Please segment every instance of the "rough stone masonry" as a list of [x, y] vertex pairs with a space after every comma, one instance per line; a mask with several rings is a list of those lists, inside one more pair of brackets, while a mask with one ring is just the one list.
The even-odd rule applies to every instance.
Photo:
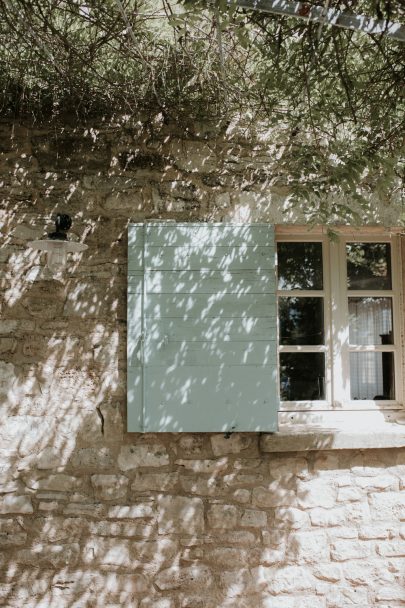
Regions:
[[[271, 453], [258, 434], [234, 434], [228, 439], [218, 434], [129, 434], [125, 432], [126, 384], [126, 233], [128, 222], [154, 217], [182, 220], [262, 219], [273, 221], [289, 220], [288, 188], [275, 169], [282, 144], [232, 128], [221, 134], [212, 127], [197, 126], [186, 135], [158, 118], [151, 122], [58, 126], [2, 123], [0, 127], [0, 214], [3, 234], [0, 246], [0, 407], [0, 605], [5, 608], [332, 608], [360, 607], [397, 608], [405, 605], [405, 449], [391, 449]], [[44, 280], [38, 255], [26, 248], [27, 241], [43, 236], [55, 211], [71, 213], [74, 233], [90, 247], [80, 260], [74, 258], [62, 282]]]

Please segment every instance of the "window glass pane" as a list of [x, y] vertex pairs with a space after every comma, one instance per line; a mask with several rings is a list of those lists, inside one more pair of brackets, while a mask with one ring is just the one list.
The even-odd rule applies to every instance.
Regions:
[[353, 353], [350, 353], [350, 367], [351, 399], [372, 399], [376, 400], [383, 399], [395, 399], [394, 380], [394, 354], [391, 352], [365, 352]]
[[349, 289], [358, 290], [391, 289], [391, 268], [390, 247], [390, 243], [347, 243], [346, 247], [347, 257], [347, 284]]
[[350, 344], [357, 345], [370, 345], [393, 344], [392, 307], [392, 299], [388, 297], [384, 298], [367, 297], [359, 298], [349, 297], [349, 338]]
[[322, 243], [306, 242], [282, 242], [277, 244], [278, 274], [278, 289], [298, 289], [319, 290], [323, 289], [322, 248]]
[[279, 304], [280, 334], [280, 344], [285, 345], [320, 345], [324, 343], [323, 297], [279, 297]]
[[324, 353], [280, 353], [280, 390], [281, 400], [286, 401], [311, 400], [321, 400], [325, 399], [325, 358]]

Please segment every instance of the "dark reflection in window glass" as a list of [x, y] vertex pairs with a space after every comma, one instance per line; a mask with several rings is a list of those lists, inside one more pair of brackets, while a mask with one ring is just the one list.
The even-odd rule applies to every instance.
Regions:
[[378, 290], [391, 289], [391, 266], [390, 243], [347, 243], [346, 247], [347, 259], [347, 284], [349, 289], [356, 290], [370, 290], [374, 289]]
[[392, 305], [392, 298], [388, 297], [379, 298], [377, 297], [348, 297], [349, 311], [349, 338], [350, 344], [357, 345], [370, 345], [393, 344]]
[[279, 297], [279, 304], [280, 334], [280, 344], [285, 345], [320, 345], [324, 343], [323, 301], [322, 297]]
[[322, 243], [312, 242], [282, 242], [277, 244], [278, 274], [278, 289], [298, 289], [319, 290], [323, 289], [322, 248]]
[[391, 400], [395, 399], [394, 369], [394, 353], [390, 352], [352, 352], [350, 355], [350, 370], [351, 398], [358, 400], [366, 399], [379, 400]]
[[325, 360], [324, 353], [280, 353], [280, 392], [281, 400], [286, 401], [313, 400], [325, 400]]

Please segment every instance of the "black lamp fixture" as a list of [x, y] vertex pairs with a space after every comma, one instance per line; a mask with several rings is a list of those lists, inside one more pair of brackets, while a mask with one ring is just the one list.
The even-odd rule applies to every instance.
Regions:
[[67, 233], [71, 227], [72, 223], [71, 217], [67, 214], [63, 214], [57, 213], [55, 221], [55, 231], [47, 234], [47, 238], [39, 240], [32, 241], [28, 243], [29, 247], [37, 251], [46, 252], [47, 256], [47, 262], [46, 266], [53, 277], [61, 275], [67, 263], [67, 254], [81, 252], [86, 250], [88, 246], [82, 243], [70, 241], [68, 239]]

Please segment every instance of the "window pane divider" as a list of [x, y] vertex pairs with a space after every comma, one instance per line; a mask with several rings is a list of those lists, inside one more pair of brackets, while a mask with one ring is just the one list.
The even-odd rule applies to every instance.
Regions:
[[310, 353], [327, 352], [327, 346], [323, 345], [279, 345], [279, 352], [298, 353]]
[[349, 345], [350, 352], [395, 352], [396, 348], [394, 344], [388, 345]]
[[371, 297], [392, 297], [395, 295], [393, 290], [387, 290], [347, 290], [347, 295], [349, 298], [352, 297], [366, 298]]
[[277, 296], [282, 297], [325, 297], [325, 293], [324, 290], [277, 290]]

